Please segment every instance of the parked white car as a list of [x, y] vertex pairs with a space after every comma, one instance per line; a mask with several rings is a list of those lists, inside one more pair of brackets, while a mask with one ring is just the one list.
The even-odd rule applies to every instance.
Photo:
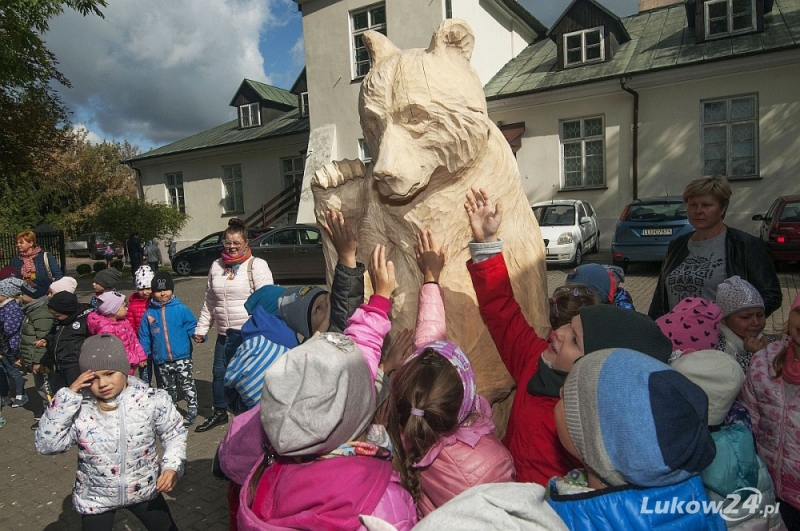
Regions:
[[531, 207], [537, 219], [546, 247], [546, 259], [547, 263], [561, 264], [580, 265], [584, 254], [598, 252], [600, 233], [596, 214], [592, 206], [588, 201], [568, 199], [534, 203]]

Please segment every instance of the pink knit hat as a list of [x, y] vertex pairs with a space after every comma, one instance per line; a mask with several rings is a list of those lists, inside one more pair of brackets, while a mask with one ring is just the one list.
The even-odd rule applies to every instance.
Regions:
[[661, 330], [672, 342], [674, 351], [680, 351], [685, 354], [700, 350], [709, 350], [717, 347], [719, 333], [718, 328], [721, 317], [721, 312], [717, 304], [699, 297], [690, 297], [682, 300], [674, 307], [672, 311], [657, 319], [656, 322]]

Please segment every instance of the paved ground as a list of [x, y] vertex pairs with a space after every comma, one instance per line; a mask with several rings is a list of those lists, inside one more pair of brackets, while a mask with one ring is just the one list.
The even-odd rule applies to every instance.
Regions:
[[[71, 506], [71, 488], [75, 478], [76, 452], [74, 448], [67, 453], [55, 456], [38, 456], [33, 447], [33, 432], [29, 428], [32, 423], [33, 411], [30, 404], [24, 408], [4, 408], [3, 413], [9, 422], [0, 431], [0, 530], [42, 530], [57, 531], [80, 528], [79, 519]], [[215, 479], [211, 474], [211, 460], [227, 427], [220, 427], [199, 435], [190, 429], [188, 440], [186, 473], [175, 490], [168, 498], [172, 512], [181, 529], [211, 531], [227, 529], [226, 483]], [[194, 356], [201, 417], [211, 412], [211, 368], [215, 336], [211, 334], [209, 341], [196, 347]], [[632, 294], [636, 307], [643, 312], [648, 308], [658, 272], [658, 264], [646, 264], [630, 268], [624, 285]], [[779, 274], [784, 293], [784, 306], [768, 323], [768, 329], [778, 330], [782, 328], [790, 304], [800, 287], [800, 271]], [[197, 315], [202, 304], [205, 277], [176, 278], [176, 293]], [[119, 511], [114, 530], [143, 530], [137, 519], [126, 512]], [[548, 273], [548, 283], [551, 289], [562, 284], [567, 269], [552, 268]], [[78, 294], [81, 300], [87, 300], [91, 293], [91, 279], [80, 279]], [[602, 254], [588, 256], [586, 261], [609, 262], [610, 255]], [[128, 293], [134, 288], [129, 278], [120, 284], [121, 291]], [[74, 267], [79, 261], [69, 260], [69, 273], [74, 275]], [[38, 398], [30, 387], [27, 392], [33, 401]]]

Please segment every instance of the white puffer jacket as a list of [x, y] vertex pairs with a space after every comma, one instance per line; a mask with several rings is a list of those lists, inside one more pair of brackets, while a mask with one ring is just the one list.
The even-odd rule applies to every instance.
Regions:
[[225, 335], [228, 328], [240, 329], [249, 317], [244, 305], [249, 296], [256, 290], [266, 285], [273, 284], [273, 276], [266, 261], [260, 258], [252, 257], [252, 286], [248, 273], [248, 262], [244, 262], [239, 266], [237, 274], [231, 279], [226, 272], [221, 259], [214, 261], [209, 271], [205, 295], [205, 299], [195, 331], [196, 335], [205, 336], [213, 323], [216, 323], [217, 332], [221, 335]]
[[[108, 412], [99, 410], [93, 398], [85, 398], [67, 388], [60, 389], [42, 417], [35, 435], [35, 447], [41, 454], [53, 454], [67, 451], [74, 444], [78, 444], [78, 470], [73, 492], [73, 506], [79, 514], [95, 514], [150, 500], [156, 496], [156, 482], [161, 470], [174, 470], [181, 476], [184, 470], [187, 432], [183, 420], [166, 391], [150, 388], [138, 378], [128, 376], [128, 385], [117, 398], [118, 409]], [[160, 437], [164, 451], [159, 468], [156, 436]]]

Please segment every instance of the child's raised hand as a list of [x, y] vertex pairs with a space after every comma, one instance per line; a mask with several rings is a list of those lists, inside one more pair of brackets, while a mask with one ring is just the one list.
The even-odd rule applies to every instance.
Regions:
[[156, 487], [159, 493], [172, 491], [176, 485], [178, 480], [178, 476], [176, 471], [169, 469], [165, 469], [159, 476], [157, 480]]
[[395, 274], [393, 262], [386, 260], [386, 255], [385, 246], [377, 244], [371, 256], [369, 267], [370, 277], [374, 293], [389, 299], [395, 287]]
[[470, 224], [475, 242], [492, 242], [497, 241], [497, 234], [502, 218], [502, 211], [501, 204], [496, 202], [494, 209], [488, 194], [485, 190], [473, 188], [471, 191], [467, 192], [464, 206], [469, 218]]
[[92, 370], [87, 370], [79, 375], [73, 383], [69, 387], [70, 390], [76, 393], [80, 393], [84, 389], [90, 387], [93, 381], [96, 377]]
[[390, 375], [401, 366], [410, 353], [410, 350], [413, 344], [413, 330], [409, 329], [404, 329], [394, 335], [388, 348], [383, 364], [383, 369], [385, 374]]
[[331, 239], [338, 256], [338, 261], [344, 265], [351, 268], [356, 268], [356, 263], [357, 241], [349, 222], [340, 211], [330, 210], [325, 213], [325, 223], [323, 227], [326, 232]]
[[424, 277], [424, 282], [439, 282], [439, 278], [442, 270], [445, 264], [446, 245], [442, 246], [436, 244], [433, 233], [429, 230], [423, 229], [417, 232], [415, 250], [417, 263]]

